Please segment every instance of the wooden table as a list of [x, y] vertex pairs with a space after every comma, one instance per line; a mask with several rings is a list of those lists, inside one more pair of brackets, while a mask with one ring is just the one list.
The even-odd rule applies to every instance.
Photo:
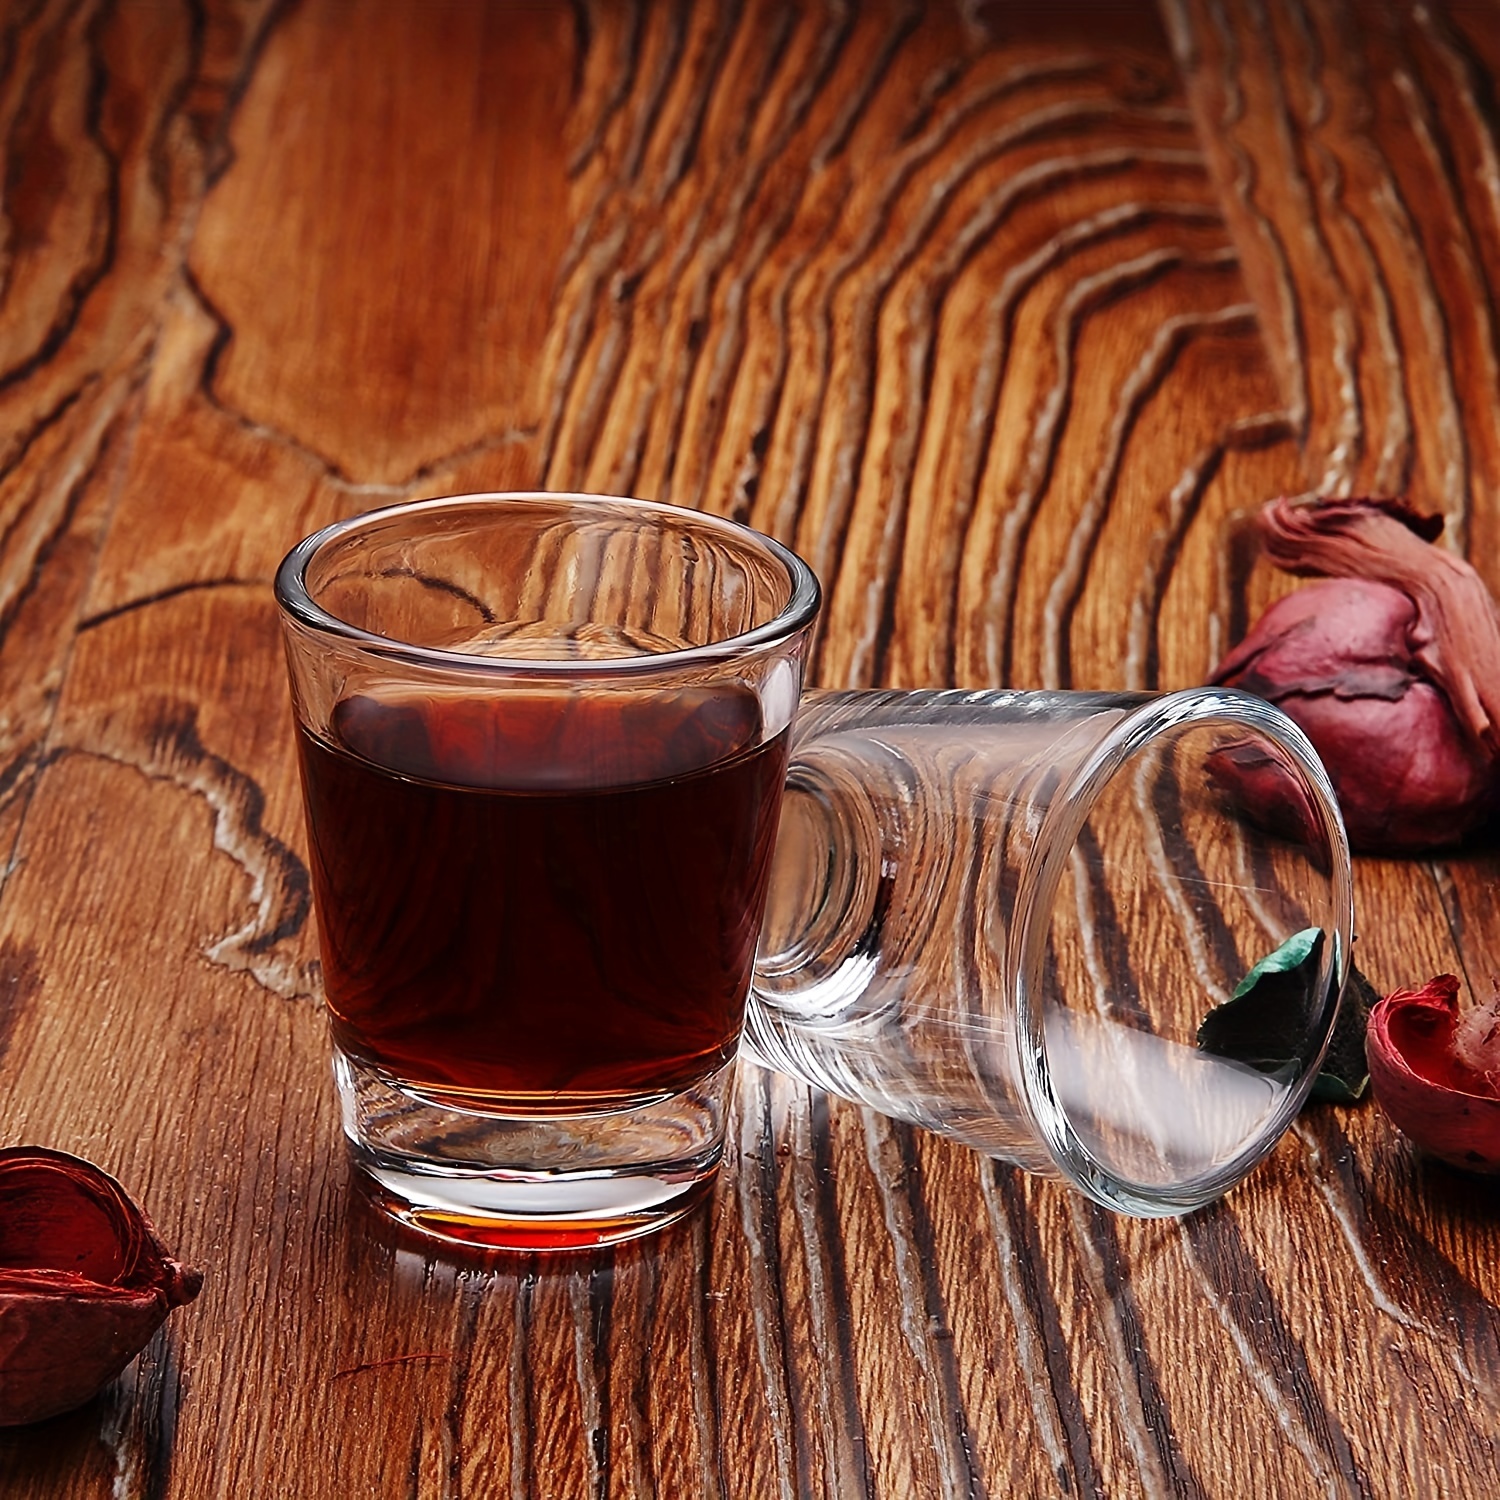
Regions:
[[[824, 685], [1178, 686], [1198, 682], [1286, 580], [1256, 559], [1247, 519], [1277, 492], [1408, 493], [1500, 592], [1500, 6], [1445, 0], [1172, 0], [1132, 3], [423, 3], [419, 0], [11, 0], [0, 22], [0, 851], [0, 1114], [4, 1137], [81, 1152], [118, 1174], [208, 1281], [115, 1387], [77, 1414], [0, 1437], [0, 1488], [7, 1497], [690, 1496], [1492, 1496], [1500, 1469], [1500, 1235], [1495, 1188], [1422, 1163], [1373, 1107], [1312, 1109], [1244, 1187], [1185, 1223], [1117, 1220], [1066, 1190], [758, 1072], [741, 1080], [727, 1168], [709, 1210], [653, 1241], [574, 1257], [461, 1261], [396, 1238], [350, 1194], [331, 1090], [271, 571], [290, 542], [328, 520], [404, 496], [530, 486], [637, 493], [734, 514], [797, 545], [828, 589], [814, 679]], [[1358, 864], [1359, 962], [1382, 990], [1452, 969], [1484, 995], [1500, 969], [1495, 854]]]

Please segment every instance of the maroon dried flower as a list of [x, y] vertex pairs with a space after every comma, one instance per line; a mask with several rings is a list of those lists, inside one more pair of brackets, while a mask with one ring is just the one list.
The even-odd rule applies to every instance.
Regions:
[[1484, 583], [1467, 563], [1432, 544], [1442, 520], [1418, 517], [1397, 501], [1362, 500], [1297, 503], [1282, 498], [1265, 507], [1260, 520], [1270, 558], [1288, 572], [1327, 576], [1275, 603], [1215, 671], [1212, 681], [1255, 693], [1276, 704], [1304, 729], [1330, 773], [1354, 849], [1408, 853], [1453, 843], [1490, 818], [1500, 806], [1500, 617]]
[[1500, 1173], [1500, 994], [1491, 1002], [1460, 1011], [1458, 978], [1443, 974], [1417, 989], [1398, 990], [1374, 1006], [1368, 1024], [1366, 1045], [1372, 1089], [1379, 1103], [1399, 1129], [1430, 1154], [1467, 1171]]
[[87, 1161], [39, 1146], [0, 1149], [0, 1427], [33, 1422], [80, 1406], [117, 1375], [148, 1342], [172, 1308], [192, 1300], [199, 1292], [203, 1275], [171, 1259], [148, 1218], [113, 1178]]

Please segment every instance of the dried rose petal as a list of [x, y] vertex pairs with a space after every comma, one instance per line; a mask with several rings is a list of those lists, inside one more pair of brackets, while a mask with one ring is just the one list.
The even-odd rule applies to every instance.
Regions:
[[1500, 998], [1462, 1013], [1458, 1001], [1460, 982], [1454, 975], [1441, 975], [1420, 988], [1397, 990], [1374, 1006], [1368, 1024], [1366, 1043], [1372, 1088], [1379, 1103], [1399, 1129], [1425, 1151], [1454, 1166], [1473, 1172], [1500, 1173]]
[[118, 1374], [148, 1342], [172, 1308], [194, 1299], [203, 1276], [171, 1259], [146, 1215], [112, 1177], [85, 1160], [39, 1146], [0, 1149], [0, 1427], [34, 1422], [81, 1405]]
[[1213, 681], [1255, 693], [1275, 703], [1304, 729], [1330, 772], [1353, 847], [1359, 850], [1409, 852], [1455, 843], [1500, 809], [1500, 618], [1482, 580], [1466, 563], [1429, 543], [1441, 520], [1417, 518], [1398, 502], [1365, 500], [1298, 504], [1282, 499], [1268, 505], [1260, 518], [1270, 557], [1289, 572], [1336, 575], [1297, 591], [1268, 609], [1245, 640], [1217, 667]]

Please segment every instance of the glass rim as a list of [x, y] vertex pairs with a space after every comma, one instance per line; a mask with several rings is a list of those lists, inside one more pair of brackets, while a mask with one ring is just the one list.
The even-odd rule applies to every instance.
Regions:
[[[1270, 702], [1236, 689], [1199, 687], [1153, 696], [1117, 722], [1060, 789], [1047, 812], [1038, 847], [1049, 851], [1031, 875], [1030, 888], [1012, 952], [1022, 1089], [1025, 1104], [1057, 1170], [1088, 1197], [1117, 1212], [1150, 1217], [1176, 1216], [1213, 1202], [1242, 1180], [1275, 1146], [1310, 1094], [1332, 1036], [1350, 967], [1353, 933], [1353, 894], [1348, 842], [1334, 788], [1314, 747], [1298, 725]], [[1331, 858], [1329, 901], [1332, 938], [1319, 971], [1335, 994], [1317, 1048], [1274, 1110], [1229, 1159], [1217, 1167], [1170, 1185], [1128, 1178], [1092, 1152], [1077, 1133], [1068, 1108], [1054, 1088], [1047, 1056], [1042, 972], [1045, 945], [1064, 864], [1101, 795], [1143, 748], [1161, 735], [1216, 724], [1249, 729], [1266, 736], [1291, 756], [1313, 796]]]
[[[409, 500], [365, 511], [329, 524], [296, 543], [279, 563], [274, 580], [274, 596], [285, 617], [303, 628], [380, 657], [408, 665], [489, 676], [616, 677], [674, 671], [700, 664], [717, 664], [781, 644], [813, 624], [821, 603], [821, 586], [811, 567], [785, 544], [741, 522], [690, 507], [634, 497], [575, 491], [520, 490], [473, 492]], [[494, 508], [513, 502], [541, 502], [561, 510], [601, 503], [674, 522], [702, 527], [767, 553], [787, 571], [790, 597], [773, 618], [749, 630], [701, 645], [625, 656], [577, 659], [482, 655], [419, 645], [368, 631], [334, 615], [313, 599], [305, 582], [308, 569], [325, 550], [363, 530], [400, 516], [467, 508]]]

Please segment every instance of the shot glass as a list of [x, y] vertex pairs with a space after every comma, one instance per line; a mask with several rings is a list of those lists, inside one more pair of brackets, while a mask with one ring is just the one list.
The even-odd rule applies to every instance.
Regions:
[[1185, 1213], [1225, 1193], [1270, 1152], [1313, 1086], [1332, 1031], [1349, 960], [1353, 916], [1348, 848], [1332, 787], [1312, 747], [1292, 721], [1261, 699], [1217, 688], [1160, 695], [1064, 692], [938, 691], [808, 694], [800, 708], [744, 1045], [749, 1056], [830, 1091], [1037, 1172], [1062, 1177], [1108, 1208], [1146, 1217]]
[[598, 1245], [656, 1229], [688, 1211], [707, 1189], [722, 1155], [725, 1110], [763, 910], [806, 642], [820, 602], [816, 578], [780, 544], [725, 520], [666, 504], [561, 494], [476, 495], [400, 505], [332, 525], [294, 547], [276, 576], [296, 719], [314, 895], [343, 1124], [354, 1158], [388, 1211], [421, 1231], [469, 1244], [526, 1249]]

